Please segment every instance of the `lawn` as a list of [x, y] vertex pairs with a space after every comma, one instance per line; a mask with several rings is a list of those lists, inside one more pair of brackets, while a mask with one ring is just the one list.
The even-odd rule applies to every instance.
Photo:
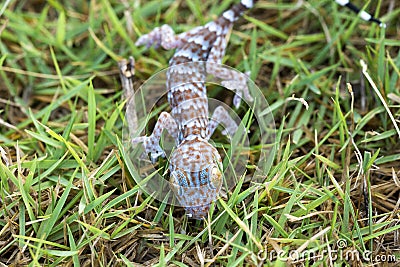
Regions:
[[[253, 119], [245, 104], [236, 109], [232, 107], [232, 94], [217, 86], [210, 86], [209, 95], [231, 107], [249, 129], [246, 169], [237, 177], [237, 184], [222, 193], [212, 206], [210, 218], [203, 221], [188, 219], [183, 208], [158, 200], [142, 190], [124, 152], [123, 132], [125, 117], [125, 104], [117, 62], [132, 55], [136, 60], [133, 84], [136, 89], [154, 74], [166, 68], [173, 51], [135, 46], [135, 41], [142, 35], [163, 24], [169, 24], [179, 34], [214, 19], [236, 0], [141, 1], [16, 1], [4, 0], [0, 7], [0, 266], [287, 266], [376, 266], [400, 263], [400, 53], [400, 2], [395, 0], [370, 1], [365, 8], [387, 23], [386, 29], [362, 20], [345, 8], [330, 0], [288, 1], [260, 1], [237, 22], [232, 30], [223, 63], [242, 72], [248, 72], [270, 106], [262, 111], [273, 116], [275, 127], [266, 130], [274, 136], [274, 143], [264, 144], [262, 124]], [[265, 146], [269, 146], [266, 172], [255, 181], [251, 180]], [[231, 144], [218, 130], [212, 138], [219, 150], [230, 150]], [[163, 102], [153, 113], [154, 118], [169, 107]], [[165, 159], [156, 163], [163, 171]], [[356, 4], [362, 6], [368, 2], [358, 0]]]

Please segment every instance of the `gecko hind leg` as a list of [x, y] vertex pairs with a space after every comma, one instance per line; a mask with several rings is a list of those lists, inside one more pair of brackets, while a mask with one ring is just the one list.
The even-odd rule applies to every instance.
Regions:
[[181, 44], [181, 39], [178, 37], [170, 26], [165, 24], [160, 27], [158, 27], [154, 28], [151, 32], [142, 36], [136, 41], [135, 45], [139, 46], [142, 45], [146, 45], [147, 49], [153, 45], [157, 48], [161, 45], [164, 49], [168, 50], [176, 48], [180, 46]]
[[169, 50], [182, 47], [187, 41], [191, 37], [196, 35], [196, 33], [203, 27], [197, 27], [187, 32], [182, 33], [177, 35], [169, 25], [165, 24], [160, 27], [156, 27], [149, 33], [142, 36], [136, 41], [135, 45], [139, 46], [142, 45], [146, 45], [147, 48], [153, 45], [157, 48], [160, 46], [167, 50]]
[[237, 109], [239, 107], [242, 97], [246, 100], [252, 102], [253, 100], [248, 87], [247, 83], [247, 79], [248, 75], [240, 73], [235, 70], [229, 69], [220, 65], [225, 52], [226, 44], [226, 40], [223, 36], [219, 36], [216, 40], [209, 54], [207, 68], [207, 73], [212, 73], [216, 77], [222, 79], [221, 85], [235, 92], [235, 96], [233, 100], [233, 104]]

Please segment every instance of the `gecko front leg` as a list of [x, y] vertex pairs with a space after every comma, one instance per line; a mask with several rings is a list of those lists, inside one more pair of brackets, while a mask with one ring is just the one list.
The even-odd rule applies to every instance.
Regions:
[[165, 157], [165, 151], [161, 148], [159, 143], [161, 138], [162, 133], [164, 129], [167, 130], [170, 135], [176, 140], [178, 139], [179, 131], [177, 123], [174, 119], [170, 114], [166, 112], [162, 112], [159, 117], [152, 133], [150, 136], [145, 136], [137, 137], [132, 139], [132, 144], [143, 143], [144, 149], [145, 147], [146, 154], [150, 154], [150, 158], [153, 164], [160, 156]]

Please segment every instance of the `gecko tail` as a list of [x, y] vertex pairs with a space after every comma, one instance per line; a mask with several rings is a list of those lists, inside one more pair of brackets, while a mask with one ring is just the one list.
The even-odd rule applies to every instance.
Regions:
[[226, 20], [230, 23], [232, 23], [242, 16], [243, 12], [253, 7], [256, 1], [254, 0], [241, 0], [240, 3], [234, 5], [229, 9], [222, 14], [221, 19]]

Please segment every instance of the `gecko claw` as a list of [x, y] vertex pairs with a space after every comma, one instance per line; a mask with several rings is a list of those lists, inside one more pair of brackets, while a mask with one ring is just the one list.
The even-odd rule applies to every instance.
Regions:
[[235, 124], [231, 124], [230, 127], [226, 128], [225, 129], [221, 131], [222, 135], [224, 135], [228, 137], [230, 139], [232, 138], [237, 131], [238, 130], [238, 126], [236, 124], [235, 122]]
[[231, 90], [235, 91], [235, 95], [233, 101], [234, 106], [237, 108], [239, 107], [244, 94], [244, 99], [250, 102], [254, 101], [253, 100], [252, 96], [250, 95], [246, 80], [226, 80], [221, 82], [221, 85]]
[[162, 156], [160, 157], [165, 158], [165, 154], [164, 151], [157, 151], [159, 152], [154, 152], [150, 153], [150, 157], [152, 164], [155, 164], [159, 157]]
[[140, 156], [143, 158], [147, 157], [148, 154], [150, 154], [150, 159], [153, 165], [154, 164], [160, 156], [164, 158], [166, 157], [165, 153], [158, 143], [156, 143], [152, 142], [152, 136], [142, 136], [140, 137], [136, 137], [131, 140], [132, 144], [135, 144], [142, 143], [144, 148], [145, 148], [145, 152]]

